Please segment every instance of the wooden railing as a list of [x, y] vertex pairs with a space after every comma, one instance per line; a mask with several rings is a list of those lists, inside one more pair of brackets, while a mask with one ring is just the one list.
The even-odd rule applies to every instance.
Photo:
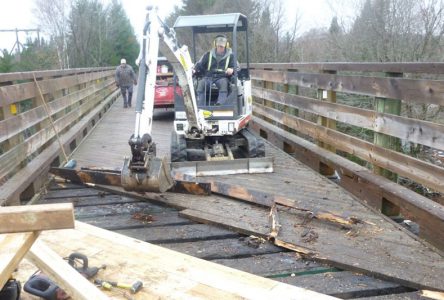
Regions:
[[38, 190], [46, 178], [46, 174], [50, 166], [63, 164], [65, 159], [64, 153], [69, 155], [108, 109], [119, 93], [114, 84], [114, 71], [110, 68], [90, 68], [84, 69], [58, 70], [0, 74], [0, 205], [18, 204], [21, 199], [32, 197]]
[[[400, 177], [440, 193], [444, 194], [444, 168], [436, 162], [423, 160], [400, 151], [401, 145], [415, 147], [422, 144], [430, 152], [440, 154], [444, 149], [444, 74], [444, 63], [321, 63], [315, 64], [254, 64], [252, 70], [254, 105], [254, 127], [263, 137], [325, 175], [339, 174], [338, 183], [375, 208], [391, 215], [399, 213], [420, 224], [420, 235], [444, 250], [444, 206], [420, 195], [396, 183], [396, 178]], [[405, 113], [413, 104], [425, 108], [435, 104], [435, 111], [441, 107], [441, 120], [424, 120]], [[364, 100], [370, 107], [365, 109], [360, 107]], [[367, 132], [363, 138], [361, 132]]]

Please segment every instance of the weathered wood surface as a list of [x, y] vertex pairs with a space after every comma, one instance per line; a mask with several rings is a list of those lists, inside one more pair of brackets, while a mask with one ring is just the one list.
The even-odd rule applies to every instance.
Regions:
[[[109, 70], [103, 72], [87, 73], [71, 75], [64, 77], [38, 81], [41, 89], [44, 94], [71, 87], [78, 84], [83, 84], [88, 82], [97, 80], [105, 76], [113, 76], [114, 72], [113, 70]], [[27, 82], [12, 85], [0, 86], [0, 99], [4, 100], [3, 106], [23, 100], [36, 97], [38, 96], [38, 91], [34, 82]]]
[[427, 121], [414, 119], [350, 106], [342, 104], [319, 101], [316, 99], [257, 87], [253, 87], [252, 95], [272, 102], [276, 104], [283, 104], [289, 107], [299, 109], [341, 122], [371, 130], [404, 139], [404, 140], [429, 146], [438, 149], [444, 149], [444, 137], [442, 133], [444, 130], [444, 125], [433, 123]]
[[[122, 97], [111, 107], [106, 117], [107, 122], [103, 122], [94, 131], [90, 133], [87, 143], [82, 143], [75, 151], [72, 158], [76, 160], [78, 166], [100, 167], [111, 169], [121, 169], [123, 164], [123, 160], [125, 156], [130, 156], [131, 152], [128, 143], [130, 136], [134, 133], [135, 119], [135, 112], [134, 107], [124, 109]], [[152, 131], [157, 136], [154, 140], [157, 145], [157, 156], [160, 157], [169, 153], [170, 135], [172, 128], [172, 124], [169, 119], [174, 112], [169, 111], [155, 111], [155, 120]], [[135, 103], [135, 95], [133, 95], [133, 103]]]
[[[0, 190], [0, 205], [9, 204], [13, 202], [18, 202], [19, 195], [40, 176], [49, 170], [49, 165], [62, 153], [58, 143], [53, 143], [41, 152], [38, 157], [32, 160], [13, 177], [3, 184]], [[81, 139], [83, 136], [83, 132], [92, 128], [95, 123], [102, 117], [102, 113], [106, 110], [115, 99], [118, 93], [117, 91], [107, 98], [98, 106], [85, 115], [81, 121], [77, 123], [61, 136], [61, 142], [65, 148], [69, 148], [70, 143], [77, 139]]]
[[323, 71], [335, 71], [339, 72], [343, 71], [364, 72], [379, 72], [402, 73], [421, 73], [444, 74], [444, 63], [373, 63], [337, 63], [334, 62], [330, 63], [258, 63], [250, 64], [250, 68], [256, 69], [277, 70], [312, 70], [320, 72]]
[[0, 82], [11, 82], [27, 80], [33, 80], [33, 73], [35, 74], [36, 78], [41, 79], [39, 78], [44, 78], [64, 76], [76, 74], [90, 73], [90, 72], [114, 70], [114, 68], [104, 67], [98, 67], [96, 68], [80, 68], [60, 70], [47, 70], [31, 72], [23, 72], [1, 73], [0, 76]]
[[300, 86], [315, 89], [321, 89], [347, 93], [395, 99], [401, 99], [405, 101], [410, 101], [414, 103], [431, 104], [444, 105], [444, 86], [441, 81], [433, 80], [420, 80], [401, 78], [393, 78], [358, 76], [354, 76], [327, 74], [320, 74], [284, 71], [273, 71], [251, 70], [252, 79]]
[[409, 156], [401, 153], [378, 146], [360, 139], [313, 123], [298, 117], [288, 115], [277, 109], [267, 107], [257, 104], [254, 109], [257, 114], [281, 124], [289, 127], [318, 140], [333, 146], [337, 149], [358, 157], [373, 164], [397, 173], [402, 176], [409, 178], [425, 185], [437, 191], [444, 192], [444, 182], [440, 179], [444, 177], [444, 168], [432, 164]]
[[444, 234], [444, 210], [443, 206], [380, 176], [375, 176], [372, 172], [367, 169], [333, 153], [326, 151], [307, 141], [258, 118], [254, 118], [254, 124], [255, 130], [264, 132], [268, 135], [269, 141], [283, 149], [285, 144], [290, 145], [296, 149], [292, 154], [298, 159], [317, 171], [321, 162], [336, 169], [341, 177], [339, 183], [349, 191], [378, 210], [381, 208], [383, 199], [386, 199], [391, 202], [400, 207], [403, 216], [420, 224], [420, 236], [424, 238], [442, 250], [444, 247], [444, 241], [442, 237]]
[[[444, 274], [444, 261], [442, 257], [402, 231], [383, 217], [373, 212], [335, 184], [313, 172], [306, 166], [274, 148], [268, 146], [267, 154], [275, 157], [275, 172], [270, 174], [239, 175], [219, 176], [217, 180], [263, 191], [268, 193], [293, 199], [298, 204], [313, 211], [322, 209], [340, 215], [348, 215], [356, 217], [366, 222], [356, 229], [357, 233], [341, 230], [338, 226], [315, 220], [304, 225], [304, 212], [280, 211], [279, 215], [282, 225], [278, 239], [309, 250], [319, 260], [328, 262], [348, 269], [395, 280], [413, 287], [427, 286], [436, 289], [443, 289], [442, 284], [435, 276], [430, 275], [430, 269], [435, 274]], [[178, 208], [187, 208], [213, 215], [220, 223], [245, 233], [254, 233], [265, 236], [270, 230], [268, 222], [268, 209], [256, 207], [217, 195], [206, 197], [166, 193], [161, 197], [156, 197], [156, 201]], [[125, 133], [116, 136], [111, 143], [116, 143], [116, 147], [112, 149], [106, 148], [109, 137], [103, 133], [93, 136], [94, 132], [74, 155], [81, 165], [94, 162], [99, 167], [109, 167], [120, 162], [118, 154], [128, 150]], [[112, 122], [102, 123], [105, 132], [115, 132], [119, 128], [124, 127], [124, 121], [131, 123], [133, 113], [128, 109], [123, 109], [119, 102], [111, 108], [107, 118], [111, 118]], [[153, 130], [154, 142], [169, 141], [171, 123], [161, 120]], [[317, 239], [308, 243], [300, 236], [310, 227], [318, 235]], [[105, 148], [99, 153], [92, 151], [101, 146]], [[158, 148], [158, 155], [167, 154]], [[79, 152], [84, 149], [90, 149], [90, 151]], [[99, 156], [98, 162], [93, 160]]]
[[[48, 116], [42, 105], [27, 111], [11, 117], [6, 120], [0, 121], [0, 142], [1, 142], [44, 120], [48, 118]], [[81, 100], [94, 95], [97, 92], [114, 82], [114, 80], [108, 80], [97, 85], [91, 86], [85, 89], [71, 93], [58, 99], [56, 99], [48, 103], [48, 106], [52, 116], [65, 109], [69, 106], [74, 104]]]
[[[303, 222], [303, 214], [279, 209], [280, 220], [283, 225], [279, 233], [279, 237], [308, 248], [314, 253], [317, 260], [328, 262], [332, 265], [338, 265], [354, 270], [359, 270], [385, 278], [391, 278], [409, 286], [428, 284], [437, 285], [436, 278], [431, 278], [430, 271], [433, 267], [438, 273], [443, 271], [439, 267], [442, 262], [442, 257], [437, 258], [436, 254], [394, 225], [366, 208], [346, 192], [309, 169], [304, 165], [271, 147], [267, 146], [267, 151], [278, 158], [276, 162], [276, 173], [270, 174], [224, 176], [223, 180], [243, 185], [251, 189], [259, 189], [271, 194], [281, 195], [296, 200], [313, 209], [320, 208], [333, 212], [357, 217], [375, 225], [365, 224], [355, 237], [345, 235], [348, 231], [342, 230], [335, 225], [327, 224], [314, 220], [306, 224], [319, 234], [318, 239], [307, 243], [302, 241], [301, 233], [306, 230], [303, 225], [293, 226]], [[197, 211], [204, 211], [217, 216], [224, 216], [225, 221], [233, 223], [233, 227], [250, 230], [249, 232], [269, 234], [268, 216], [269, 210], [216, 195], [205, 197], [166, 193], [162, 196], [147, 194], [148, 198], [152, 198], [158, 203], [182, 209], [187, 208]], [[236, 238], [209, 240], [199, 240], [187, 243], [171, 243], [173, 234], [165, 246], [197, 255], [209, 259], [227, 259], [236, 253], [236, 249], [244, 242]], [[262, 255], [281, 252], [280, 248], [265, 243], [262, 249], [260, 244], [256, 252], [248, 251], [240, 252], [240, 256]], [[155, 132], [154, 141], [169, 140], [171, 122], [162, 122], [167, 129], [162, 130], [161, 125]], [[105, 167], [119, 165], [120, 157], [116, 155], [106, 161]], [[83, 206], [80, 216], [85, 212], [85, 218], [99, 218], [100, 209], [88, 217], [87, 206]], [[120, 205], [123, 215], [127, 218], [137, 212]], [[102, 135], [97, 137], [95, 146], [106, 144], [108, 138]], [[124, 110], [119, 102], [113, 107], [120, 115]], [[121, 143], [125, 145], [121, 150], [128, 151], [126, 134], [121, 136], [125, 138]], [[112, 207], [108, 210], [104, 207], [103, 213], [112, 215]], [[99, 125], [107, 126], [108, 131], [113, 130], [111, 125], [103, 123]], [[79, 158], [91, 159], [91, 154], [85, 155]], [[392, 267], [393, 261], [398, 261], [400, 265]], [[133, 194], [138, 199], [143, 199], [140, 194]], [[122, 123], [115, 123], [116, 128], [122, 127]], [[422, 269], [428, 268], [425, 276]], [[143, 230], [151, 226], [142, 225]], [[135, 206], [140, 210], [144, 206]], [[101, 155], [108, 155], [105, 150]], [[224, 245], [229, 247], [225, 252]], [[120, 214], [117, 209], [114, 214]], [[133, 118], [128, 117], [131, 123]], [[361, 253], [366, 253], [365, 258]], [[157, 151], [162, 155], [162, 151]]]
[[[48, 197], [43, 203], [52, 203], [56, 201], [70, 201], [76, 205], [78, 210], [77, 219], [101, 227], [123, 232], [127, 229], [132, 229], [144, 235], [153, 235], [151, 229], [155, 229], [155, 236], [160, 237], [156, 243], [176, 251], [186, 251], [187, 254], [202, 258], [258, 275], [273, 278], [282, 278], [291, 277], [293, 273], [297, 276], [304, 276], [304, 284], [332, 287], [328, 294], [335, 292], [339, 289], [328, 283], [332, 280], [323, 276], [315, 277], [310, 282], [311, 274], [320, 274], [341, 271], [328, 265], [322, 265], [311, 260], [302, 258], [294, 252], [282, 252], [287, 250], [272, 245], [268, 242], [258, 238], [240, 235], [233, 232], [224, 237], [223, 231], [209, 229], [214, 235], [202, 232], [202, 225], [193, 226], [189, 220], [179, 216], [177, 210], [147, 202], [141, 204], [143, 197], [132, 198], [105, 193], [101, 195], [92, 193], [92, 189], [60, 182], [49, 186]], [[376, 286], [372, 283], [375, 279], [361, 275], [361, 278], [368, 278], [361, 282], [353, 281], [354, 276], [341, 276], [341, 287], [347, 287], [347, 294], [354, 297], [387, 294], [391, 294], [393, 287], [403, 288], [399, 284], [387, 282]], [[182, 208], [180, 198], [177, 202], [171, 201], [171, 205]], [[128, 210], [134, 203], [139, 203], [136, 209]], [[164, 231], [168, 236], [167, 240], [162, 237]], [[201, 231], [193, 233], [191, 228], [195, 228]], [[117, 202], [113, 209], [110, 203]], [[89, 201], [97, 206], [89, 206]], [[122, 205], [126, 199], [128, 205]], [[367, 288], [367, 280], [369, 280], [368, 285], [373, 288]], [[200, 204], [197, 196], [196, 205]], [[292, 285], [299, 285], [295, 282], [291, 282]], [[86, 209], [91, 209], [91, 215]], [[122, 200], [117, 200], [118, 196]]]

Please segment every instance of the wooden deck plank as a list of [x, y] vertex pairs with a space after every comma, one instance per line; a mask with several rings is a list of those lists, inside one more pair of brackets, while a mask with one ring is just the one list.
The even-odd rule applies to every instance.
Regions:
[[[287, 242], [306, 248], [313, 252], [313, 258], [353, 271], [363, 272], [367, 274], [390, 279], [414, 288], [421, 286], [426, 286], [438, 289], [444, 288], [440, 277], [435, 274], [443, 274], [444, 270], [442, 257], [426, 248], [422, 244], [406, 235], [402, 235], [396, 226], [381, 219], [375, 226], [366, 224], [357, 228], [354, 234], [350, 235], [348, 230], [342, 230], [336, 226], [312, 219], [308, 224], [303, 225], [306, 220], [303, 213], [280, 211], [279, 216], [282, 227], [278, 239]], [[270, 231], [268, 220], [269, 210], [262, 208], [252, 209], [249, 205], [241, 203], [229, 205], [230, 214], [224, 211], [224, 207], [211, 206], [202, 204], [200, 214], [195, 214], [194, 220], [206, 220], [210, 223], [224, 225], [239, 232], [249, 234], [255, 234], [265, 237]], [[307, 241], [305, 233], [307, 230], [313, 234], [314, 239]], [[384, 243], [379, 237], [385, 237]], [[386, 232], [391, 233], [389, 238]], [[421, 259], [417, 258], [421, 254]]]
[[56, 232], [44, 233], [40, 238], [60, 256], [65, 256], [74, 251], [80, 251], [87, 255], [91, 265], [100, 265], [107, 262], [107, 268], [101, 271], [101, 277], [120, 282], [131, 282], [138, 278], [144, 283], [143, 289], [133, 297], [137, 299], [151, 299], [152, 297], [182, 299], [207, 299], [211, 298], [230, 299], [330, 299], [326, 296], [274, 281], [205, 261], [183, 254], [114, 233], [82, 223], [76, 222], [76, 230], [61, 230]]
[[115, 215], [122, 214], [131, 214], [140, 213], [149, 215], [151, 214], [169, 211], [172, 209], [159, 206], [155, 206], [149, 203], [145, 202], [137, 202], [135, 203], [124, 203], [114, 204], [95, 206], [84, 206], [76, 207], [74, 211], [76, 216], [81, 216], [82, 218], [89, 217], [94, 217]]
[[[374, 296], [384, 294], [395, 294], [401, 292], [412, 291], [407, 288], [403, 287], [398, 284], [384, 281], [363, 275], [345, 271], [341, 272], [336, 272], [299, 276], [291, 276], [276, 278], [278, 281], [313, 290], [324, 293], [343, 299], [347, 299]], [[322, 285], [318, 284], [322, 281]]]
[[193, 256], [207, 260], [223, 259], [233, 257], [241, 257], [273, 253], [278, 253], [284, 251], [280, 248], [275, 246], [268, 242], [261, 243], [246, 237], [236, 238], [218, 240], [209, 240], [181, 243], [177, 243], [159, 244], [160, 246]]
[[123, 229], [115, 230], [114, 232], [124, 235], [147, 242], [158, 244], [161, 243], [176, 242], [180, 240], [182, 242], [202, 240], [213, 239], [217, 239], [238, 237], [239, 235], [228, 230], [203, 224], [190, 224], [192, 225], [172, 226], [166, 226], [146, 228]]
[[187, 219], [179, 216], [177, 210], [172, 212], [161, 212], [154, 215], [146, 215], [138, 214], [140, 215], [130, 214], [122, 214], [106, 216], [101, 216], [87, 217], [79, 216], [78, 220], [94, 226], [95, 226], [109, 230], [125, 229], [146, 227], [169, 226], [189, 225], [194, 223]]
[[[94, 131], [91, 132], [86, 141], [81, 144], [74, 152], [72, 158], [77, 161], [77, 166], [84, 167], [98, 167], [114, 169], [122, 168], [124, 156], [130, 156], [131, 152], [128, 143], [130, 136], [134, 133], [135, 115], [134, 107], [125, 109], [123, 107], [123, 101], [120, 97], [111, 107], [108, 113]], [[169, 153], [170, 134], [171, 134], [173, 113], [160, 111], [155, 113], [156, 122], [153, 123], [152, 133], [156, 135], [154, 141], [157, 145], [157, 156], [160, 157]]]
[[306, 273], [312, 272], [314, 273], [318, 270], [331, 270], [331, 267], [327, 267], [315, 262], [301, 259], [295, 252], [280, 252], [277, 253], [257, 255], [241, 258], [216, 259], [211, 261], [230, 267], [245, 271], [257, 275], [273, 278], [291, 276], [291, 274]]

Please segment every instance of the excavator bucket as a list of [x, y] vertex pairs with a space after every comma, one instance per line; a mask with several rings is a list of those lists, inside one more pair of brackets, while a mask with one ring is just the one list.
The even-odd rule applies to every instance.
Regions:
[[140, 170], [134, 170], [134, 168], [130, 168], [130, 158], [125, 158], [121, 174], [121, 183], [123, 188], [128, 191], [145, 192], [151, 192], [162, 193], [170, 189], [175, 184], [171, 176], [168, 163], [165, 158], [162, 159], [152, 156], [146, 161], [144, 168]]

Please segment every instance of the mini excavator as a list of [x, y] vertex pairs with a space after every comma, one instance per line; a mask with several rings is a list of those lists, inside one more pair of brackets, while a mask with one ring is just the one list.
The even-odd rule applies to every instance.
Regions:
[[[242, 173], [261, 173], [273, 171], [273, 159], [265, 156], [265, 146], [263, 141], [250, 132], [248, 125], [252, 115], [252, 106], [251, 83], [249, 71], [248, 36], [248, 23], [246, 17], [239, 13], [179, 17], [171, 29], [158, 16], [156, 7], [149, 6], [147, 10], [140, 53], [137, 62], [139, 66], [139, 76], [137, 89], [135, 129], [129, 140], [131, 151], [131, 158], [125, 158], [121, 172], [107, 170], [83, 169], [75, 172], [60, 168], [53, 168], [51, 173], [67, 178], [74, 182], [120, 185], [127, 191], [148, 192], [164, 192], [181, 182], [176, 174], [186, 175], [190, 178], [203, 175], [218, 175]], [[175, 29], [185, 30], [191, 28], [193, 45], [194, 61], [196, 61], [196, 36], [202, 34], [231, 33], [234, 61], [238, 61], [238, 53], [243, 52], [244, 68], [235, 68], [233, 75], [229, 79], [228, 100], [222, 105], [216, 104], [218, 92], [214, 85], [205, 90], [205, 102], [197, 105], [195, 89], [199, 80], [206, 80], [201, 76], [196, 76], [193, 71], [193, 65], [188, 46], [184, 45], [179, 48]], [[182, 95], [175, 96], [175, 114], [174, 129], [171, 136], [171, 165], [167, 160], [156, 157], [156, 145], [152, 138], [153, 110], [158, 57], [160, 52], [167, 58], [174, 70], [175, 76], [182, 90]], [[242, 32], [246, 39], [238, 44], [237, 39]], [[238, 48], [240, 43], [246, 48], [242, 52]], [[207, 72], [206, 76], [221, 76]]]

